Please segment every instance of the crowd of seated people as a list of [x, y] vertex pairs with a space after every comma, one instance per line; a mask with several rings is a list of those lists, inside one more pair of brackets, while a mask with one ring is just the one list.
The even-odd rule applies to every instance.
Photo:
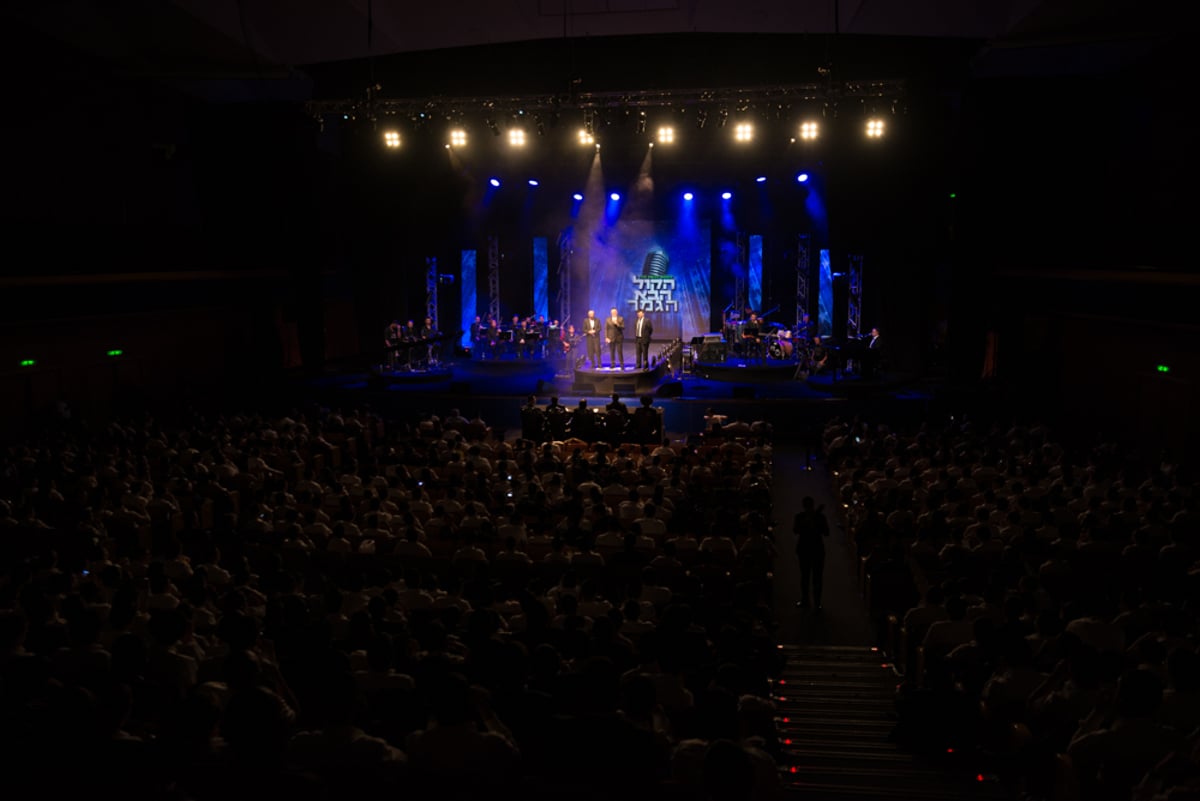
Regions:
[[663, 440], [664, 428], [662, 409], [653, 406], [653, 396], [641, 395], [638, 406], [631, 410], [615, 392], [604, 406], [590, 406], [585, 398], [580, 400], [575, 408], [569, 409], [560, 403], [558, 396], [553, 396], [548, 404], [542, 406], [534, 395], [529, 396], [521, 409], [521, 422], [522, 438], [538, 443], [573, 440], [586, 444], [601, 440], [617, 446], [623, 443], [656, 444]]
[[415, 421], [390, 421], [369, 413], [314, 409], [282, 415], [197, 416], [172, 426], [147, 417], [96, 428], [59, 428], [0, 452], [0, 693], [6, 798], [228, 799], [280, 794], [299, 799], [520, 797], [764, 799], [777, 795], [780, 751], [767, 684], [779, 668], [770, 609], [769, 447], [730, 435], [694, 444], [504, 440], [481, 419], [425, 414]]
[[903, 433], [859, 420], [833, 420], [824, 432], [824, 444], [875, 609], [896, 625], [888, 642], [905, 677], [898, 693], [897, 741], [933, 753], [972, 754], [1028, 800], [1195, 798], [1200, 790], [1200, 617], [1200, 523], [1194, 482], [1185, 468], [1168, 460], [1148, 467], [1108, 443], [1076, 452], [1056, 442], [1045, 426], [980, 425], [962, 419]]

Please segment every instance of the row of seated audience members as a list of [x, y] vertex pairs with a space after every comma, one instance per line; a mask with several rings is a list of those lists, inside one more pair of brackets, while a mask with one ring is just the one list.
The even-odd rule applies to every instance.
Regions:
[[504, 441], [453, 414], [406, 421], [317, 409], [280, 416], [219, 416], [167, 427], [154, 419], [57, 430], [3, 452], [0, 462], [0, 689], [6, 797], [249, 798], [281, 793], [302, 799], [521, 797], [764, 799], [778, 796], [780, 751], [767, 684], [779, 668], [768, 595], [773, 546], [769, 515], [770, 442], [721, 437], [698, 444], [612, 447], [604, 443]]
[[575, 409], [569, 409], [560, 403], [558, 397], [552, 397], [547, 405], [541, 406], [534, 395], [530, 395], [521, 409], [521, 423], [522, 437], [535, 442], [558, 441], [575, 438], [588, 442], [600, 440], [613, 444], [630, 443], [655, 444], [662, 440], [664, 428], [662, 410], [653, 406], [653, 396], [643, 394], [637, 407], [631, 412], [618, 393], [613, 393], [610, 402], [602, 407], [589, 406], [586, 399], [581, 399]]
[[1149, 468], [1109, 443], [1074, 452], [1055, 441], [1045, 426], [983, 425], [961, 420], [905, 433], [859, 420], [833, 420], [824, 432], [824, 443], [853, 539], [865, 563], [873, 605], [881, 615], [893, 614], [902, 625], [894, 646], [905, 670], [895, 737], [908, 745], [936, 751], [985, 755], [1007, 782], [1031, 800], [1196, 798], [1200, 787], [1200, 605], [1200, 532], [1196, 488], [1188, 469], [1165, 458]]

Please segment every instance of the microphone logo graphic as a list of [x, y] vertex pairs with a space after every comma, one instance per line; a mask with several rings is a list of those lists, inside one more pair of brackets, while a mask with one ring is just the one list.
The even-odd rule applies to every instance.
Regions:
[[641, 276], [645, 277], [662, 277], [669, 274], [669, 260], [665, 253], [658, 251], [652, 251], [647, 253], [644, 259]]

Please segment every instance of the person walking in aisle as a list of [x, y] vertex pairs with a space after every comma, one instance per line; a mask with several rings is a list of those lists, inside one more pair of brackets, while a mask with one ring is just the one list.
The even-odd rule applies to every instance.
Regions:
[[797, 607], [805, 608], [809, 606], [810, 592], [812, 605], [819, 611], [822, 607], [823, 572], [825, 557], [825, 538], [829, 536], [829, 524], [824, 512], [824, 506], [816, 507], [813, 496], [805, 496], [802, 502], [802, 510], [795, 515], [793, 526], [793, 532], [796, 537], [795, 547], [801, 573], [801, 600], [796, 603]]

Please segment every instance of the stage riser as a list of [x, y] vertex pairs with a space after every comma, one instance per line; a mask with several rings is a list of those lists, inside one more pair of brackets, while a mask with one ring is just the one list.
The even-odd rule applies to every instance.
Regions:
[[583, 369], [575, 369], [572, 393], [584, 396], [611, 396], [614, 392], [623, 397], [634, 397], [646, 394], [653, 394], [656, 390], [672, 373], [668, 363], [662, 362], [652, 369], [639, 371], [628, 367], [624, 372], [614, 372]]

